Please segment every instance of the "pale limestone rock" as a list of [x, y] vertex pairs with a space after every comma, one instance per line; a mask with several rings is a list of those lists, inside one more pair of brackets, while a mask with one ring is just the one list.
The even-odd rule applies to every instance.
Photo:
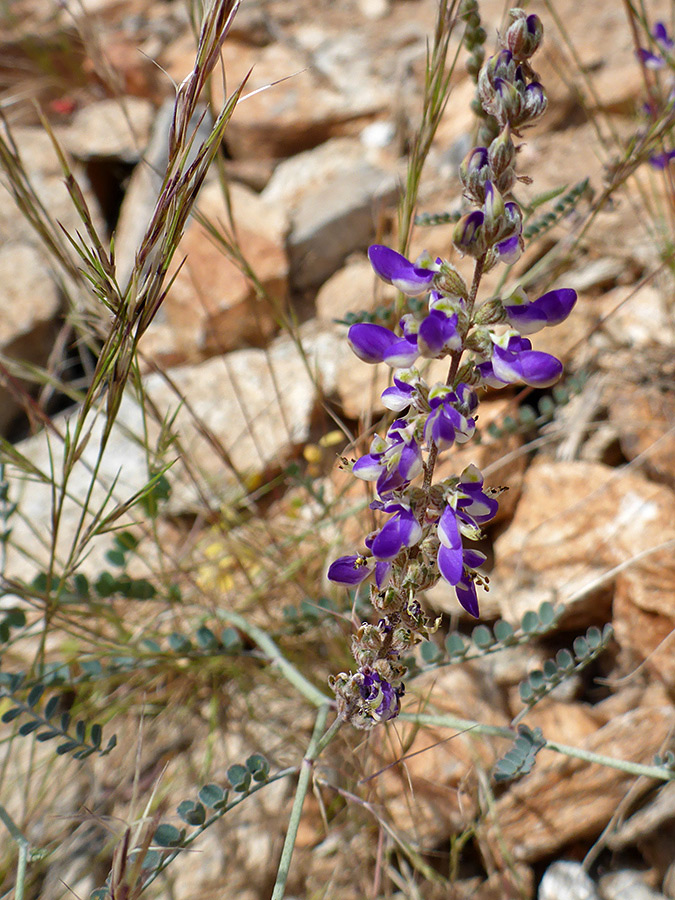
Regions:
[[[285, 336], [274, 341], [267, 350], [243, 349], [191, 366], [178, 367], [170, 374], [175, 391], [158, 375], [148, 376], [145, 388], [152, 401], [163, 411], [176, 414], [174, 426], [179, 435], [183, 450], [196, 470], [198, 479], [208, 494], [223, 500], [223, 492], [234, 491], [242, 483], [250, 484], [268, 469], [283, 466], [294, 452], [308, 439], [311, 416], [320, 392], [328, 395], [334, 392], [337, 369], [333, 336], [330, 331], [310, 328], [301, 333], [302, 354], [293, 340]], [[177, 507], [190, 507], [195, 501], [194, 488], [187, 484], [177, 487], [172, 503]], [[213, 434], [228, 455], [229, 463], [222, 459], [213, 446], [197, 429], [194, 417]]]
[[366, 257], [355, 256], [329, 278], [320, 288], [316, 297], [316, 317], [320, 321], [329, 323], [336, 319], [344, 319], [347, 314], [373, 310], [380, 303], [389, 304], [395, 300], [396, 290], [378, 279]]
[[[132, 269], [135, 255], [138, 250], [155, 208], [168, 162], [169, 135], [174, 113], [174, 101], [168, 101], [159, 108], [153, 123], [150, 139], [142, 159], [133, 172], [126, 190], [115, 231], [115, 255], [118, 284], [123, 288], [127, 285]], [[189, 126], [196, 131], [195, 139], [186, 159], [188, 165], [193, 162], [199, 147], [208, 136], [211, 129], [211, 122], [203, 107], [198, 108]]]
[[[32, 365], [43, 366], [47, 363], [57, 331], [57, 317], [61, 308], [61, 298], [56, 284], [49, 269], [45, 263], [45, 256], [34, 245], [22, 242], [9, 242], [0, 247], [0, 351], [3, 355]], [[4, 387], [0, 393], [0, 433], [4, 432], [20, 408]]]
[[601, 877], [599, 883], [600, 896], [601, 900], [665, 900], [664, 895], [655, 891], [647, 885], [644, 879], [644, 873], [635, 870], [625, 869], [620, 871], [607, 874]]
[[[672, 491], [628, 470], [583, 462], [552, 462], [543, 460], [532, 464], [525, 476], [520, 500], [510, 527], [495, 543], [495, 578], [502, 616], [512, 622], [520, 620], [527, 609], [536, 609], [543, 600], [553, 600], [564, 605], [566, 622], [583, 626], [603, 620], [617, 574], [613, 568], [623, 566], [620, 577], [654, 578], [648, 604], [651, 611], [672, 614], [672, 595], [667, 586], [672, 568], [672, 552], [653, 550], [675, 535], [675, 496]], [[665, 589], [658, 590], [659, 571]]]
[[[358, 132], [366, 121], [384, 108], [390, 95], [389, 88], [375, 92], [376, 81], [371, 91], [352, 90], [348, 96], [315, 66], [313, 55], [296, 40], [291, 43], [277, 40], [263, 47], [257, 47], [230, 38], [223, 45], [222, 55], [229, 93], [248, 76], [241, 100], [228, 126], [225, 139], [230, 153], [234, 158], [270, 157], [282, 158], [317, 145], [336, 135]], [[186, 34], [184, 39], [172, 46], [160, 59], [161, 64], [178, 83], [191, 71], [194, 61], [194, 40], [191, 34]], [[219, 78], [214, 78], [217, 106], [222, 101], [222, 86]]]
[[136, 97], [129, 96], [119, 99], [107, 99], [89, 104], [76, 112], [71, 123], [67, 127], [59, 129], [58, 135], [66, 149], [78, 159], [89, 159], [99, 157], [111, 157], [130, 163], [138, 161], [147, 144], [154, 115], [154, 107], [149, 101]]
[[633, 348], [651, 344], [660, 344], [672, 350], [675, 343], [675, 317], [672, 306], [672, 298], [663, 290], [652, 284], [643, 284], [637, 287], [633, 285], [622, 285], [604, 294], [601, 304], [601, 310], [603, 318], [603, 329], [613, 340], [621, 345]]
[[[83, 226], [66, 188], [62, 169], [50, 139], [42, 127], [17, 127], [12, 129], [12, 135], [17, 145], [23, 166], [38, 197], [54, 221], [71, 234], [83, 230]], [[9, 193], [3, 190], [0, 193], [0, 243], [22, 240], [40, 247], [40, 254], [44, 254], [34, 229], [18, 209]], [[80, 179], [80, 185], [99, 233], [103, 233], [102, 221], [96, 201], [85, 183]]]
[[230, 187], [230, 200], [239, 248], [267, 297], [259, 297], [256, 286], [229, 257], [205, 224], [226, 236], [229, 232], [228, 210], [220, 184], [214, 181], [203, 188], [197, 202], [197, 213], [189, 221], [169, 272], [169, 279], [179, 270], [156, 318], [147, 331], [140, 345], [145, 356], [164, 366], [198, 361], [250, 345], [263, 346], [277, 328], [287, 295], [288, 262], [283, 241], [286, 220], [278, 207], [266, 202], [248, 188], [235, 184]]
[[538, 895], [538, 900], [599, 900], [595, 884], [580, 863], [572, 861], [557, 861], [548, 867], [539, 886]]
[[396, 194], [396, 180], [391, 168], [375, 162], [379, 155], [371, 154], [372, 162], [364, 157], [364, 149], [357, 140], [336, 139], [279, 165], [263, 193], [263, 198], [281, 203], [290, 210], [291, 226], [287, 241], [291, 267], [291, 280], [294, 287], [301, 289], [319, 286], [336, 271], [351, 253], [365, 250], [375, 237], [378, 214], [392, 204]]
[[[143, 434], [143, 420], [139, 406], [131, 398], [123, 400], [119, 415], [99, 467], [89, 506], [90, 512], [98, 512], [109, 491], [115, 486], [107, 510], [116, 502], [125, 501], [149, 481], [146, 453], [138, 437]], [[24, 478], [13, 464], [7, 471], [12, 501], [18, 503], [18, 513], [13, 517], [7, 574], [30, 578], [36, 571], [35, 564], [26, 560], [17, 548], [24, 548], [39, 564], [48, 561], [48, 539], [51, 533], [52, 511], [50, 484], [35, 477]], [[92, 423], [91, 435], [68, 483], [68, 494], [64, 504], [57, 546], [58, 558], [63, 560], [70, 549], [97, 459], [104, 422], [104, 415], [99, 415]], [[17, 448], [48, 480], [52, 475], [52, 464], [57, 485], [62, 480], [63, 445], [55, 435], [41, 432], [17, 444]], [[110, 534], [101, 539], [97, 537], [91, 546], [93, 550], [82, 562], [81, 571], [95, 575], [106, 567], [103, 556], [110, 545]], [[74, 422], [72, 416], [56, 419], [55, 426], [63, 434], [68, 427], [72, 432]], [[119, 523], [130, 522], [129, 517], [124, 517]]]

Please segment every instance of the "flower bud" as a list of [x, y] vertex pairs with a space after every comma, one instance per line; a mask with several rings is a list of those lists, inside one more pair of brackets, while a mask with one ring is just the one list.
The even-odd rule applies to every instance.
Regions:
[[533, 14], [528, 16], [524, 10], [516, 8], [510, 11], [510, 16], [514, 20], [508, 29], [504, 38], [504, 43], [515, 59], [519, 62], [529, 59], [536, 51], [540, 45], [543, 37], [543, 26], [539, 17]]
[[512, 140], [510, 128], [507, 124], [496, 139], [491, 144], [488, 150], [488, 155], [487, 162], [494, 178], [498, 177], [508, 169], [513, 167], [516, 155], [516, 150]]
[[527, 123], [530, 124], [540, 117], [545, 111], [547, 107], [547, 98], [545, 94], [543, 86], [537, 82], [532, 82], [525, 90], [523, 100], [523, 113], [527, 114]]
[[487, 247], [483, 230], [484, 214], [479, 210], [475, 210], [460, 219], [453, 232], [453, 243], [460, 252], [477, 258], [483, 255]]
[[444, 261], [441, 265], [441, 269], [434, 281], [434, 288], [447, 297], [456, 297], [466, 300], [468, 296], [468, 290], [465, 281], [455, 267], [448, 262]]
[[485, 187], [485, 199], [483, 207], [484, 217], [484, 230], [486, 238], [488, 242], [502, 233], [504, 224], [503, 219], [505, 211], [505, 205], [500, 193], [495, 189], [490, 181], [487, 181]]
[[490, 176], [490, 169], [488, 165], [488, 150], [484, 147], [474, 147], [467, 155], [460, 165], [459, 173], [467, 198], [476, 203], [482, 203], [484, 198], [484, 183]]
[[497, 324], [505, 321], [506, 319], [503, 301], [499, 298], [490, 298], [481, 305], [476, 314], [475, 319], [476, 324], [481, 325], [486, 325]]

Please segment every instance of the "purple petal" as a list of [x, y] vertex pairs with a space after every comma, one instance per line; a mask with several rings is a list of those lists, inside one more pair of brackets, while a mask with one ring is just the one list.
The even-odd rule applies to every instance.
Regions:
[[464, 550], [463, 557], [465, 566], [474, 570], [479, 568], [487, 559], [486, 555], [481, 552], [468, 548]]
[[456, 314], [449, 316], [440, 310], [432, 309], [419, 326], [418, 341], [419, 352], [426, 358], [436, 358], [450, 350], [458, 350], [461, 345], [461, 339], [457, 331], [457, 324], [458, 318]]
[[380, 245], [372, 245], [368, 251], [369, 259], [374, 270], [379, 277], [386, 282], [392, 284], [402, 292], [410, 296], [416, 296], [427, 291], [434, 276], [435, 272], [431, 270], [417, 267], [400, 254], [390, 248]]
[[650, 51], [640, 47], [635, 53], [645, 66], [646, 68], [655, 69], [662, 68], [665, 64], [664, 60]]
[[384, 588], [388, 582], [391, 574], [392, 567], [390, 562], [386, 561], [377, 561], [375, 568], [375, 582], [378, 589]]
[[447, 505], [439, 521], [437, 531], [438, 537], [441, 544], [447, 548], [457, 550], [462, 548], [462, 542], [458, 527], [455, 510], [449, 505]]
[[674, 45], [673, 41], [669, 36], [664, 22], [660, 21], [655, 24], [653, 31], [653, 37], [664, 47], [668, 49], [672, 49]]
[[383, 361], [385, 352], [393, 345], [399, 341], [398, 336], [389, 329], [382, 326], [370, 323], [358, 323], [350, 327], [348, 334], [348, 340], [353, 351], [359, 358], [368, 363], [378, 363]]
[[415, 336], [412, 340], [406, 337], [399, 339], [388, 348], [383, 355], [383, 360], [387, 365], [397, 368], [407, 368], [413, 365], [420, 354]]
[[461, 606], [471, 615], [477, 619], [479, 616], [479, 610], [475, 585], [472, 579], [465, 575], [455, 586], [456, 595]]
[[572, 289], [558, 289], [547, 293], [531, 303], [509, 305], [505, 304], [504, 308], [511, 325], [522, 334], [529, 334], [534, 333], [544, 327], [557, 325], [568, 317], [577, 300], [577, 293]]
[[382, 401], [385, 407], [391, 410], [399, 412], [405, 409], [410, 405], [415, 388], [411, 385], [394, 377], [394, 385], [384, 390], [381, 395]]
[[405, 481], [411, 481], [421, 473], [422, 469], [422, 457], [421, 450], [415, 441], [411, 441], [411, 443], [406, 446], [401, 453], [398, 469]]
[[675, 158], [675, 150], [653, 155], [649, 157], [649, 162], [653, 168], [661, 170], [666, 169], [671, 161]]
[[503, 241], [498, 243], [496, 247], [500, 260], [509, 265], [514, 263], [520, 258], [522, 251], [519, 234], [515, 234]]
[[391, 560], [395, 558], [401, 550], [403, 545], [400, 532], [400, 520], [397, 518], [393, 518], [383, 526], [370, 545], [373, 556], [380, 560]]
[[495, 346], [493, 352], [492, 365], [494, 374], [498, 379], [508, 383], [516, 383], [520, 382], [535, 387], [549, 387], [558, 381], [562, 373], [563, 368], [561, 362], [556, 358], [546, 353], [528, 350], [514, 353]]
[[441, 575], [450, 585], [456, 586], [463, 574], [463, 565], [461, 549], [454, 549], [441, 545], [438, 554], [438, 567]]
[[352, 471], [355, 476], [366, 481], [373, 481], [378, 479], [382, 473], [383, 469], [380, 455], [366, 454], [358, 459], [352, 467]]
[[356, 586], [366, 579], [373, 572], [373, 566], [369, 564], [363, 557], [356, 555], [352, 555], [339, 558], [333, 562], [329, 568], [327, 575], [328, 579], [332, 582], [348, 586]]

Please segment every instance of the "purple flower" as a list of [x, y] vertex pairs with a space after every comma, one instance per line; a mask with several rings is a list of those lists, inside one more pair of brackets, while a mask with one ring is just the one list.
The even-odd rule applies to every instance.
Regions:
[[[652, 33], [653, 38], [667, 56], [672, 51], [674, 44], [673, 40], [669, 36], [664, 23], [660, 21], [656, 23]], [[640, 48], [635, 52], [638, 57], [647, 68], [656, 69], [662, 68], [667, 64], [662, 56], [654, 53], [644, 48]]]
[[385, 407], [396, 412], [400, 412], [407, 408], [411, 404], [416, 388], [414, 385], [404, 381], [395, 375], [394, 378], [394, 385], [387, 388], [382, 392], [381, 398]]
[[473, 616], [478, 617], [478, 605], [473, 573], [487, 558], [479, 551], [463, 547], [463, 537], [476, 538], [480, 536], [480, 526], [494, 518], [498, 509], [498, 502], [483, 491], [483, 476], [475, 465], [470, 465], [461, 474], [452, 498], [441, 515], [437, 528], [437, 533], [440, 543], [437, 561], [440, 575], [455, 588], [459, 603]]
[[431, 411], [426, 420], [424, 428], [424, 439], [429, 444], [434, 443], [440, 451], [446, 449], [454, 443], [464, 443], [472, 437], [475, 431], [475, 420], [462, 414], [457, 408], [461, 403], [460, 398], [447, 387], [442, 386], [437, 389], [432, 389], [429, 398]]
[[389, 504], [384, 507], [384, 511], [389, 513], [394, 512], [395, 514], [380, 530], [371, 541], [367, 539], [366, 543], [375, 558], [381, 561], [389, 561], [394, 559], [404, 547], [411, 547], [418, 543], [422, 536], [422, 528], [410, 509], [399, 504]]
[[384, 362], [393, 367], [408, 367], [412, 365], [419, 355], [416, 335], [409, 335], [400, 337], [386, 327], [370, 323], [358, 323], [351, 326], [348, 333], [348, 340], [355, 354], [365, 362], [374, 364]]
[[461, 520], [470, 526], [480, 526], [493, 519], [498, 510], [498, 501], [483, 491], [483, 475], [475, 465], [471, 464], [465, 468], [460, 477], [456, 491], [457, 498], [457, 513]]
[[360, 555], [347, 555], [339, 558], [332, 563], [328, 570], [327, 576], [330, 581], [350, 587], [356, 586], [370, 576], [374, 570], [374, 566], [371, 561]]
[[461, 346], [461, 337], [457, 330], [458, 317], [456, 314], [448, 315], [440, 309], [433, 308], [420, 324], [417, 339], [417, 346], [420, 354], [426, 358], [441, 358], [451, 351], [459, 350]]
[[374, 574], [377, 587], [381, 589], [387, 581], [391, 567], [388, 563], [374, 560], [360, 555], [349, 555], [338, 558], [329, 566], [327, 576], [330, 581], [348, 587], [356, 587]]
[[649, 161], [653, 168], [660, 170], [666, 169], [671, 161], [671, 160], [675, 159], [675, 150], [672, 151], [655, 154], [649, 157]]
[[447, 505], [439, 521], [437, 531], [440, 543], [438, 554], [438, 567], [443, 578], [451, 585], [456, 585], [460, 579], [463, 572], [462, 543], [456, 512], [451, 505]]
[[379, 722], [384, 722], [397, 716], [400, 710], [400, 697], [403, 693], [403, 687], [396, 688], [389, 682], [384, 679], [373, 669], [369, 666], [362, 666], [357, 674], [357, 678], [360, 682], [360, 690], [361, 696], [369, 708], [372, 718]]
[[368, 251], [369, 260], [375, 272], [382, 280], [393, 285], [403, 293], [409, 296], [415, 296], [425, 293], [429, 288], [436, 272], [439, 268], [438, 263], [434, 264], [429, 260], [429, 265], [422, 266], [412, 263], [400, 254], [386, 246], [378, 245], [372, 245]]
[[577, 293], [572, 289], [558, 289], [546, 293], [534, 301], [529, 302], [527, 296], [523, 290], [516, 290], [504, 303], [504, 307], [508, 320], [512, 327], [522, 335], [535, 333], [545, 327], [559, 324], [568, 317], [577, 300]]
[[477, 258], [485, 252], [486, 244], [483, 227], [484, 221], [484, 213], [480, 210], [473, 210], [458, 221], [453, 233], [453, 241], [458, 250], [462, 253], [466, 253]]
[[533, 351], [529, 340], [516, 335], [509, 338], [506, 348], [494, 344], [491, 361], [482, 362], [475, 367], [484, 384], [499, 388], [507, 384], [523, 383], [533, 387], [547, 388], [559, 381], [563, 368], [561, 363], [555, 356], [539, 351]]
[[404, 419], [398, 419], [390, 426], [385, 439], [377, 437], [373, 440], [370, 453], [357, 460], [352, 469], [355, 476], [367, 481], [377, 481], [377, 493], [382, 496], [412, 481], [422, 470], [422, 458], [421, 449]]

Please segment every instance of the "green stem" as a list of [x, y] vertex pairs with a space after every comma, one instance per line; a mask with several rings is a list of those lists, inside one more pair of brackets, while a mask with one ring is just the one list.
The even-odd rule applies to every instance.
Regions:
[[[637, 776], [644, 776], [663, 781], [675, 781], [675, 772], [659, 766], [646, 765], [616, 758], [547, 740], [543, 749], [548, 749], [566, 756], [577, 758], [590, 763], [595, 763], [619, 770]], [[453, 728], [461, 732], [471, 732], [477, 734], [495, 736], [513, 740], [517, 737], [517, 732], [509, 727], [488, 725], [446, 714], [440, 715], [403, 713], [399, 716], [400, 720], [422, 725]]]
[[311, 778], [314, 762], [318, 755], [322, 743], [335, 728], [335, 722], [324, 738], [320, 737], [325, 727], [329, 707], [326, 703], [319, 709], [311, 739], [301, 766], [297, 787], [280, 861], [276, 880], [271, 900], [283, 900], [291, 861], [301, 817], [302, 809]]
[[23, 900], [24, 893], [25, 879], [29, 849], [29, 842], [18, 828], [4, 807], [0, 804], [0, 819], [3, 823], [18, 846], [18, 856], [17, 871], [14, 892], [15, 900]]
[[271, 660], [275, 662], [282, 675], [297, 689], [299, 693], [317, 707], [321, 707], [332, 703], [331, 699], [317, 688], [296, 669], [283, 655], [274, 642], [264, 630], [250, 623], [240, 614], [232, 610], [218, 609], [217, 616], [235, 626], [249, 636]]

